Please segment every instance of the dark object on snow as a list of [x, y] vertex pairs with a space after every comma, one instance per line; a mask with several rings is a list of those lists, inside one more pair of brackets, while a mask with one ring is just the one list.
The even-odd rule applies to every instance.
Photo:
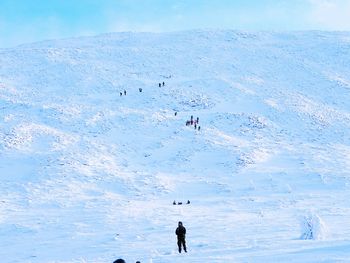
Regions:
[[178, 202], [178, 205], [182, 205], [182, 202]]
[[162, 82], [162, 85], [165, 86], [165, 84], [166, 83]]
[[200, 131], [200, 126], [198, 126], [198, 131]]
[[126, 95], [126, 90], [124, 90], [124, 95]]
[[190, 203], [189, 199], [186, 204], [190, 204]]
[[142, 88], [139, 88], [139, 92], [142, 92]]
[[159, 87], [161, 87], [161, 83], [159, 83]]
[[186, 233], [186, 229], [183, 225], [181, 221], [179, 223], [178, 221], [178, 226], [175, 232], [175, 233], [177, 236], [177, 241], [179, 253], [181, 253], [181, 245], [182, 245], [185, 252], [187, 253], [185, 237]]
[[199, 117], [197, 117], [196, 122], [199, 123]]
[[186, 121], [186, 126], [189, 126], [190, 125], [190, 121]]
[[173, 202], [173, 205], [176, 205], [175, 199]]
[[175, 112], [174, 115], [177, 116], [177, 112]]
[[193, 115], [191, 115], [191, 121], [193, 121]]
[[142, 263], [140, 261], [136, 261], [136, 263]]
[[197, 124], [195, 122], [194, 127], [194, 129], [197, 129]]
[[120, 96], [122, 96], [122, 92], [120, 92]]
[[125, 260], [121, 259], [118, 259], [113, 262], [114, 263], [126, 263]]

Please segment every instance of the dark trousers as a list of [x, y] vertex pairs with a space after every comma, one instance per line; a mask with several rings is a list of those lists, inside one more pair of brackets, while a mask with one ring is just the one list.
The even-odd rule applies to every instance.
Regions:
[[181, 253], [181, 245], [182, 245], [185, 252], [187, 252], [186, 246], [186, 242], [184, 238], [178, 238], [177, 244], [178, 244], [179, 253]]

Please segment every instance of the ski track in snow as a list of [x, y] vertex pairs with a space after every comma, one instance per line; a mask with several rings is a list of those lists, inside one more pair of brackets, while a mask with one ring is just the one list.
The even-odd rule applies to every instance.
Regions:
[[[198, 262], [347, 262], [350, 255], [349, 191], [350, 185], [350, 121], [350, 56], [349, 33], [334, 32], [254, 33], [234, 31], [191, 31], [171, 33], [118, 33], [86, 38], [47, 41], [0, 50], [0, 255], [1, 262], [98, 262], [111, 262], [120, 256], [130, 263], [135, 261], [159, 263]], [[187, 239], [189, 254], [177, 254], [175, 231], [178, 220], [183, 221], [188, 232]], [[302, 240], [303, 228], [308, 220], [316, 220], [314, 239]], [[200, 131], [184, 124], [192, 116], [199, 119]], [[184, 205], [172, 205], [174, 199]], [[166, 86], [158, 87], [158, 83], [164, 81]]]

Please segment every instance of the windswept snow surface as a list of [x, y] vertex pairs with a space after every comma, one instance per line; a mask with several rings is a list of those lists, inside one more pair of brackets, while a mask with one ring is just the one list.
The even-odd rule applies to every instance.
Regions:
[[[128, 262], [178, 263], [192, 262], [350, 262], [350, 33], [329, 32], [253, 33], [230, 31], [191, 31], [172, 33], [117, 33], [94, 37], [49, 41], [0, 50], [0, 262], [111, 262], [120, 256]], [[183, 221], [187, 234], [188, 254], [178, 254], [174, 232], [179, 220]], [[312, 222], [313, 238], [302, 238], [306, 222]], [[192, 116], [199, 119], [200, 131], [184, 124]], [[189, 205], [171, 205], [174, 200], [181, 202], [192, 201]], [[166, 86], [158, 87], [158, 83], [164, 81]], [[126, 89], [127, 95], [120, 95]]]

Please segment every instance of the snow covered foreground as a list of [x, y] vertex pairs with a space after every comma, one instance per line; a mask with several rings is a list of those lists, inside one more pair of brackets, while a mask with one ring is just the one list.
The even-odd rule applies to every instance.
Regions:
[[[350, 262], [350, 33], [316, 32], [281, 33], [251, 33], [231, 31], [193, 31], [187, 32], [154, 34], [144, 33], [123, 33], [103, 35], [96, 37], [49, 41], [0, 50], [0, 262], [112, 262], [121, 256], [128, 263], [137, 261], [158, 263], [235, 262]], [[188, 254], [178, 254], [174, 232], [179, 220], [183, 221], [187, 234]], [[200, 131], [184, 124], [192, 115], [199, 118]], [[192, 204], [172, 205], [173, 200], [180, 203], [190, 200]], [[158, 83], [164, 81], [166, 86], [158, 87]]]

